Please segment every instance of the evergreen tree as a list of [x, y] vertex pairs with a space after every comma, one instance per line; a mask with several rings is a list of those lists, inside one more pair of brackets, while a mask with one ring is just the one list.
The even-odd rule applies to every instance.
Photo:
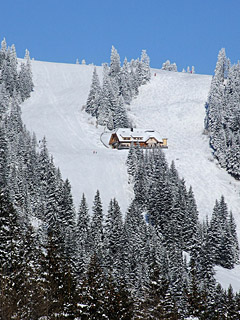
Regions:
[[1, 145], [0, 152], [0, 188], [2, 189], [6, 187], [7, 186], [8, 168], [8, 145], [5, 128], [4, 125], [0, 125], [0, 147]]
[[102, 251], [104, 235], [103, 230], [103, 213], [101, 200], [99, 191], [97, 190], [96, 194], [94, 198], [93, 209], [92, 207], [93, 213], [92, 220], [90, 226], [91, 247], [92, 252], [96, 254], [97, 254], [98, 259], [102, 258]]
[[120, 89], [119, 87], [120, 94], [123, 96], [124, 102], [129, 105], [132, 99], [132, 91], [130, 78], [129, 65], [126, 58], [125, 58], [121, 72], [120, 79]]
[[230, 319], [237, 320], [239, 316], [240, 315], [236, 313], [236, 307], [235, 300], [233, 292], [232, 286], [230, 285], [227, 291], [226, 304], [226, 315], [227, 315], [226, 319]]
[[18, 305], [19, 294], [18, 289], [21, 272], [21, 258], [22, 238], [20, 221], [16, 211], [10, 201], [9, 196], [6, 192], [1, 192], [0, 197], [0, 279], [1, 283], [0, 296], [0, 313], [2, 319], [11, 319], [17, 311]]
[[105, 265], [114, 277], [120, 278], [122, 276], [122, 272], [123, 248], [123, 223], [120, 208], [116, 199], [112, 199], [109, 205], [108, 216], [107, 214], [104, 230], [105, 230], [104, 235], [104, 245]]
[[177, 68], [176, 63], [171, 63], [168, 59], [164, 64], [163, 62], [162, 69], [163, 70], [168, 71], [172, 71], [177, 72]]
[[130, 146], [126, 162], [127, 167], [127, 171], [129, 175], [129, 183], [132, 180], [135, 175], [136, 165], [136, 157], [135, 148], [133, 142], [132, 142]]
[[112, 45], [110, 68], [107, 64], [103, 64], [103, 83], [101, 88], [96, 71], [94, 68], [92, 82], [86, 105], [86, 111], [97, 118], [97, 124], [99, 125], [106, 126], [110, 130], [123, 127], [128, 127], [129, 125], [125, 104], [130, 104], [132, 97], [137, 95], [139, 86], [146, 83], [150, 80], [151, 75], [150, 71], [149, 58], [146, 53], [146, 49], [142, 51], [141, 61], [131, 61], [130, 68], [126, 58], [124, 61], [123, 67], [121, 68], [120, 57], [116, 49]]
[[6, 39], [4, 38], [1, 43], [0, 56], [0, 70], [2, 67], [3, 62], [6, 58], [7, 52], [7, 46]]
[[69, 264], [67, 265], [63, 247], [61, 245], [61, 241], [59, 244], [58, 238], [59, 228], [54, 230], [48, 233], [47, 237], [46, 250], [45, 248], [46, 254], [44, 258], [43, 256], [42, 263], [43, 286], [45, 301], [43, 301], [44, 307], [45, 307], [44, 314], [52, 319], [57, 319], [62, 317], [68, 313], [69, 319], [75, 312], [75, 299], [74, 295], [75, 291], [75, 284], [73, 280], [72, 275], [71, 267]]
[[86, 105], [86, 112], [90, 113], [92, 116], [96, 116], [98, 113], [98, 109], [100, 104], [101, 94], [101, 90], [100, 83], [96, 69], [96, 67], [94, 67], [93, 75], [92, 78], [92, 82]]
[[117, 100], [117, 104], [114, 111], [113, 116], [114, 128], [126, 128], [129, 126], [129, 122], [127, 116], [126, 110], [124, 104], [123, 98], [124, 97], [120, 96], [119, 97]]
[[85, 195], [83, 193], [77, 216], [77, 230], [76, 243], [78, 252], [77, 253], [77, 272], [80, 278], [82, 278], [83, 274], [84, 270], [85, 271], [90, 260], [89, 254], [90, 250], [90, 226], [90, 219], [88, 211], [88, 207], [86, 201]]
[[106, 319], [106, 315], [105, 312], [107, 307], [106, 302], [106, 296], [105, 279], [103, 271], [101, 267], [98, 259], [96, 255], [92, 255], [90, 263], [87, 272], [86, 276], [82, 284], [80, 292], [80, 300], [78, 306], [78, 314], [82, 320], [88, 319], [95, 320], [99, 320]]
[[145, 253], [146, 224], [143, 219], [143, 216], [136, 202], [133, 202], [130, 206], [127, 212], [124, 225], [124, 230], [126, 242], [125, 246], [126, 252], [126, 266], [125, 271], [127, 283], [133, 291], [135, 295], [140, 296], [143, 294], [144, 284], [145, 283], [147, 274], [146, 275], [147, 263]]
[[235, 263], [239, 263], [239, 246], [237, 234], [236, 229], [236, 225], [235, 220], [231, 211], [230, 211], [228, 224], [229, 224], [230, 233], [231, 243], [232, 243], [233, 261]]
[[111, 58], [109, 74], [111, 77], [115, 77], [119, 76], [121, 68], [120, 61], [120, 57], [117, 51], [114, 46], [112, 46], [111, 53]]
[[146, 52], [146, 50], [142, 50], [141, 58], [142, 72], [142, 84], [145, 84], [150, 81], [151, 76], [150, 67], [150, 60]]

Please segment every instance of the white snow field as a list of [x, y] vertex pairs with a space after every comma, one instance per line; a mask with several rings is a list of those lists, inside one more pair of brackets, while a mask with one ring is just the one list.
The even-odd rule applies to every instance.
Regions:
[[[93, 66], [54, 63], [31, 61], [35, 87], [30, 99], [24, 102], [22, 106], [23, 120], [29, 130], [35, 132], [39, 140], [46, 135], [49, 152], [53, 155], [56, 165], [60, 167], [64, 179], [68, 178], [71, 183], [75, 205], [79, 204], [82, 193], [84, 192], [90, 208], [97, 189], [99, 189], [105, 213], [111, 198], [116, 197], [124, 214], [134, 194], [129, 186], [125, 163], [127, 151], [113, 150], [104, 146], [99, 137], [105, 128], [95, 126], [95, 120], [83, 111], [82, 107], [86, 102], [92, 78]], [[207, 136], [203, 135], [203, 127], [205, 112], [204, 106], [210, 86], [211, 76], [171, 72], [153, 69], [151, 83], [141, 86], [139, 96], [131, 103], [129, 114], [138, 128], [147, 128], [159, 131], [163, 138], [168, 138], [169, 148], [164, 150], [169, 163], [174, 160], [180, 176], [184, 178], [188, 187], [192, 185], [198, 207], [200, 219], [210, 216], [216, 199], [223, 195], [236, 220], [238, 233], [240, 237], [240, 182], [235, 180], [220, 168], [212, 156]], [[229, 271], [217, 267], [216, 279], [226, 287], [230, 282], [235, 290], [240, 290], [240, 281], [236, 279], [240, 276], [240, 268]], [[101, 79], [102, 68], [97, 66], [98, 73]]]

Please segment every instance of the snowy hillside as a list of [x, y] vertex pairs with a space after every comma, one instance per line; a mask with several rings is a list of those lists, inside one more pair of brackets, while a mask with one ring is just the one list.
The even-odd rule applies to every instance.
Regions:
[[[23, 120], [29, 130], [35, 131], [39, 140], [45, 135], [47, 139], [49, 151], [54, 157], [56, 165], [60, 167], [64, 179], [68, 177], [72, 185], [74, 199], [77, 206], [83, 191], [86, 195], [90, 207], [95, 193], [99, 188], [105, 210], [111, 198], [116, 197], [124, 213], [133, 195], [128, 182], [125, 164], [127, 152], [108, 149], [101, 143], [100, 138], [103, 128], [96, 128], [93, 119], [81, 109], [87, 98], [92, 76], [93, 66], [61, 64], [33, 61], [32, 66], [35, 88], [30, 98], [22, 106]], [[130, 109], [130, 115], [137, 127], [150, 128], [159, 131], [163, 138], [168, 137], [169, 150], [164, 150], [169, 161], [174, 160], [180, 175], [185, 178], [187, 186], [192, 185], [201, 218], [211, 214], [216, 199], [220, 199], [223, 193], [229, 208], [233, 211], [238, 227], [238, 233], [240, 237], [240, 206], [239, 183], [227, 174], [214, 161], [209, 148], [207, 137], [203, 135], [204, 105], [209, 89], [211, 76], [189, 74], [152, 70], [153, 74], [157, 72], [149, 84], [141, 87], [139, 97], [132, 102]], [[227, 272], [222, 272], [219, 278], [220, 282], [223, 276], [228, 283]], [[101, 77], [101, 67], [97, 67], [98, 73]]]
[[[128, 191], [127, 174], [125, 164], [126, 152], [119, 153], [114, 150], [107, 149], [100, 141], [100, 136], [103, 130], [102, 126], [97, 129], [94, 124], [94, 119], [81, 109], [87, 98], [91, 82], [93, 70], [93, 66], [48, 63], [33, 61], [32, 65], [35, 88], [30, 99], [24, 103], [22, 108], [23, 114], [23, 120], [29, 130], [33, 131], [37, 134], [37, 138], [40, 139], [45, 135], [47, 139], [49, 152], [54, 156], [55, 164], [60, 167], [64, 179], [69, 178], [72, 185], [73, 194], [76, 205], [78, 205], [83, 192], [85, 193], [89, 206], [92, 206], [92, 202], [97, 189], [99, 189], [105, 210], [107, 209], [110, 199], [116, 197], [119, 201], [124, 212], [127, 209], [132, 193]], [[101, 74], [101, 68], [98, 68], [98, 73]]]
[[141, 88], [139, 98], [134, 101], [131, 107], [135, 122], [138, 126], [151, 127], [159, 131], [163, 136], [168, 138], [169, 149], [164, 151], [170, 164], [173, 159], [181, 176], [185, 178], [187, 186], [192, 185], [195, 195], [200, 215], [203, 219], [206, 215], [210, 215], [216, 199], [220, 199], [223, 194], [230, 209], [234, 212], [238, 227], [238, 233], [240, 236], [240, 212], [238, 215], [240, 204], [239, 187], [239, 183], [229, 176], [224, 170], [219, 168], [217, 164], [213, 159], [209, 146], [207, 136], [203, 135], [203, 125], [205, 114], [204, 106], [209, 89], [211, 78], [210, 76], [199, 75], [161, 71], [157, 72], [157, 76], [152, 78], [151, 84]]

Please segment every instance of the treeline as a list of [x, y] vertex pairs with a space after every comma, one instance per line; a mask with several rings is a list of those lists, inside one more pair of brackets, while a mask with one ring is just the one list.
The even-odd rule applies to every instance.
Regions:
[[[136, 171], [131, 176], [136, 196], [123, 219], [117, 200], [111, 199], [107, 214], [103, 213], [99, 190], [95, 196], [91, 213], [89, 211], [85, 196], [83, 195], [76, 216], [70, 197], [63, 206], [58, 203], [58, 193], [52, 194], [45, 206], [51, 208], [51, 214], [42, 219], [24, 219], [12, 205], [6, 191], [1, 193], [0, 200], [1, 224], [0, 230], [1, 286], [0, 302], [2, 319], [182, 319], [193, 316], [203, 319], [237, 319], [240, 309], [240, 294], [234, 294], [231, 287], [225, 292], [214, 278], [214, 265], [219, 264], [230, 269], [240, 259], [235, 224], [232, 216], [228, 211], [223, 197], [216, 203], [211, 220], [200, 224], [192, 189], [186, 190], [184, 180], [179, 178], [173, 163], [169, 168], [161, 150], [157, 149], [144, 153], [137, 146], [128, 158], [128, 166], [130, 170], [130, 158], [134, 159]], [[143, 162], [148, 169], [143, 175], [139, 175]], [[140, 199], [139, 184], [146, 187]], [[151, 189], [151, 196], [145, 196]]]
[[0, 99], [1, 108], [7, 107], [9, 98], [16, 98], [16, 94], [19, 97], [21, 102], [30, 96], [31, 91], [33, 91], [33, 86], [31, 68], [29, 52], [27, 49], [24, 58], [25, 61], [21, 63], [20, 67], [18, 67], [18, 63], [15, 46], [8, 47], [5, 39], [1, 42], [0, 57]]
[[231, 211], [229, 212], [223, 196], [214, 206], [210, 221], [207, 221], [201, 224], [198, 219], [198, 213], [193, 192], [191, 187], [187, 190], [184, 179], [179, 178], [174, 162], [172, 162], [169, 169], [163, 153], [160, 149], [147, 150], [143, 152], [139, 145], [135, 146], [131, 145], [127, 160], [127, 165], [128, 171], [135, 195], [135, 199], [142, 212], [146, 212], [146, 217], [148, 222], [158, 229], [161, 234], [163, 242], [168, 245], [172, 242], [182, 250], [189, 252], [199, 245], [203, 237], [205, 231], [209, 240], [209, 251], [214, 265], [218, 265], [230, 269], [234, 267], [234, 263], [239, 262], [239, 249], [235, 222]]
[[[235, 263], [239, 263], [239, 246], [236, 231], [236, 225], [232, 213], [228, 211], [223, 195], [215, 205], [210, 219], [201, 223], [198, 219], [198, 213], [192, 189], [187, 190], [183, 179], [179, 178], [174, 162], [168, 168], [163, 152], [157, 149], [143, 152], [139, 145], [137, 147], [131, 146], [127, 160], [128, 172], [130, 176], [129, 182], [132, 183], [139, 211], [144, 213], [149, 227], [152, 227], [159, 236], [158, 242], [162, 245], [162, 251], [157, 259], [156, 272], [159, 278], [154, 278], [154, 287], [156, 291], [156, 282], [160, 287], [164, 284], [163, 279], [168, 280], [168, 293], [163, 297], [164, 303], [170, 295], [173, 309], [175, 305], [176, 311], [170, 308], [178, 320], [188, 316], [196, 316], [200, 319], [225, 319], [232, 318], [226, 313], [227, 303], [226, 294], [214, 280], [214, 266], [219, 265], [229, 269], [233, 268]], [[164, 310], [160, 308], [157, 318], [161, 319]], [[162, 264], [164, 251], [167, 258], [167, 263]], [[221, 305], [215, 298], [221, 293]], [[188, 253], [188, 261], [184, 261], [184, 252]], [[165, 319], [175, 319], [174, 316], [165, 315]], [[231, 316], [237, 318], [238, 310]], [[151, 319], [151, 312], [144, 317]], [[232, 296], [232, 289], [229, 288], [229, 292]], [[239, 301], [234, 305], [239, 307]], [[150, 304], [150, 310], [155, 309]], [[153, 271], [150, 266], [149, 273]]]
[[239, 133], [240, 127], [240, 107], [239, 103], [240, 99], [240, 67], [239, 63], [231, 66], [230, 60], [226, 56], [225, 49], [221, 49], [219, 53], [214, 75], [212, 79], [208, 100], [206, 104], [206, 108], [205, 129], [209, 136], [210, 145], [213, 150], [213, 154], [221, 166], [227, 170], [235, 179], [240, 179], [240, 137]]
[[130, 127], [131, 125], [127, 116], [126, 105], [129, 105], [132, 99], [138, 95], [138, 90], [141, 85], [145, 84], [149, 81], [151, 76], [150, 69], [150, 60], [145, 50], [142, 51], [141, 60], [132, 60], [130, 63], [125, 59], [122, 67], [120, 61], [120, 57], [116, 49], [112, 46], [110, 67], [108, 64], [103, 64], [103, 81], [101, 87], [99, 79], [95, 66], [93, 74], [92, 82], [85, 109], [87, 112], [96, 118], [99, 125], [107, 126], [109, 130], [122, 127]]

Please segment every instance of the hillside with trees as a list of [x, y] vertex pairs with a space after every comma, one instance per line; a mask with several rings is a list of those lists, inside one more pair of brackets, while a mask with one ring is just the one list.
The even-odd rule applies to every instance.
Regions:
[[[19, 69], [10, 57], [10, 53], [15, 56], [13, 49], [7, 49], [4, 41], [2, 44], [1, 81], [2, 92], [1, 105], [0, 141], [1, 145], [0, 172], [1, 181], [0, 204], [0, 314], [2, 319], [127, 319], [182, 319], [193, 316], [199, 319], [236, 319], [240, 310], [240, 294], [233, 291], [231, 285], [226, 291], [215, 281], [214, 268], [218, 264], [227, 269], [232, 269], [239, 260], [239, 247], [235, 220], [226, 203], [224, 196], [216, 200], [210, 219], [200, 220], [193, 188], [187, 187], [184, 178], [180, 177], [174, 162], [169, 165], [163, 152], [159, 148], [144, 152], [139, 146], [133, 147], [119, 159], [125, 159], [124, 169], [128, 175], [128, 185], [133, 191], [133, 197], [126, 212], [122, 212], [117, 197], [110, 198], [107, 213], [104, 209], [101, 194], [113, 187], [106, 184], [103, 190], [94, 190], [95, 194], [92, 206], [88, 205], [88, 200], [84, 193], [76, 210], [69, 179], [64, 179], [48, 150], [46, 137], [39, 141], [23, 124], [20, 103], [24, 100], [24, 109], [28, 102], [27, 97], [31, 95], [36, 97], [39, 77], [33, 93], [32, 70], [28, 51]], [[110, 65], [107, 77], [117, 77]], [[89, 123], [88, 128], [89, 132], [98, 130]], [[109, 158], [112, 154], [111, 150], [105, 149]], [[86, 159], [92, 164], [91, 156]], [[86, 149], [82, 149], [81, 154], [86, 153]], [[106, 160], [100, 155], [100, 161]]]
[[239, 108], [240, 94], [240, 68], [239, 63], [231, 65], [230, 61], [226, 56], [225, 49], [221, 49], [219, 53], [214, 75], [212, 81], [206, 106], [206, 110], [205, 127], [206, 131], [209, 136], [209, 142], [215, 156], [221, 166], [236, 179], [240, 180], [240, 141], [239, 137], [240, 121], [239, 114], [240, 106]]
[[129, 105], [134, 97], [138, 95], [140, 86], [149, 82], [151, 77], [150, 66], [150, 60], [145, 50], [142, 50], [141, 60], [133, 60], [129, 63], [125, 57], [123, 65], [121, 68], [120, 57], [116, 49], [112, 45], [110, 67], [107, 63], [103, 64], [103, 82], [101, 87], [96, 68], [94, 68], [91, 87], [86, 104], [85, 110], [90, 114], [96, 118], [99, 125], [105, 126], [110, 130], [117, 128], [126, 128], [132, 125], [127, 115], [126, 105]]

